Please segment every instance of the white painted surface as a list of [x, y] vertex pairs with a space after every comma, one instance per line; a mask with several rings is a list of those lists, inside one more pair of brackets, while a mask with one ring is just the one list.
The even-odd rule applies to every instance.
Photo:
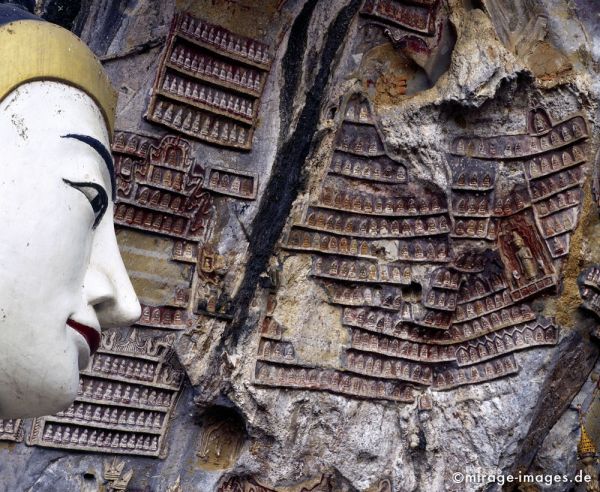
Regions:
[[[41, 81], [22, 85], [0, 103], [0, 331], [0, 418], [30, 417], [52, 414], [69, 406], [76, 396], [79, 380], [79, 371], [89, 363], [89, 346], [81, 335], [66, 324], [68, 318], [97, 329], [118, 325], [127, 326], [140, 316], [140, 307], [119, 253], [113, 226], [113, 208], [110, 176], [104, 161], [92, 147], [78, 140], [62, 137], [68, 134], [89, 135], [110, 148], [106, 126], [98, 108], [91, 98], [78, 89], [57, 82]], [[74, 182], [92, 182], [103, 186], [109, 198], [108, 208], [97, 228], [93, 229], [94, 213], [87, 195], [65, 183], [64, 179]]]

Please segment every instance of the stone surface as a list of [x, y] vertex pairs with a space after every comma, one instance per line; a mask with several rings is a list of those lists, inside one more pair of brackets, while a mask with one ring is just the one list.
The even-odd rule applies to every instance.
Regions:
[[[121, 451], [106, 454], [6, 443], [0, 450], [0, 478], [6, 490], [91, 490], [129, 480], [126, 490], [271, 491], [340, 491], [501, 490], [498, 484], [453, 483], [453, 473], [569, 475], [577, 473], [578, 406], [589, 435], [597, 442], [597, 361], [594, 264], [599, 263], [597, 189], [598, 34], [594, 2], [553, 0], [415, 1], [160, 1], [139, 1], [133, 6], [117, 1], [83, 6], [72, 24], [102, 59], [121, 95], [114, 151], [118, 169], [117, 234], [123, 257], [145, 311], [135, 329], [154, 338], [167, 336], [185, 380], [164, 435], [164, 457], [148, 458]], [[215, 27], [213, 33], [174, 34], [181, 11]], [[240, 66], [265, 73], [264, 86], [252, 94], [235, 80]], [[250, 39], [269, 47], [269, 71], [248, 63]], [[241, 149], [221, 121], [235, 121], [254, 132]], [[236, 97], [254, 100], [255, 119], [246, 121], [235, 111]], [[358, 175], [335, 160], [347, 155], [362, 166]], [[359, 221], [344, 247], [342, 233], [353, 216]], [[534, 490], [570, 490], [571, 484], [542, 484]], [[208, 74], [206, 59], [218, 57], [218, 71]], [[404, 345], [392, 350], [394, 337], [414, 345]], [[213, 96], [199, 97], [207, 83]], [[378, 314], [371, 326], [365, 310]], [[174, 57], [173, 43], [186, 47]], [[419, 351], [418, 342], [428, 342], [427, 352]], [[208, 135], [201, 129], [210, 114]]]

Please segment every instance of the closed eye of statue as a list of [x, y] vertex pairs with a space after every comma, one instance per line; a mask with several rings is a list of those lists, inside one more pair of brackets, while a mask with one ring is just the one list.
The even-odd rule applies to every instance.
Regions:
[[99, 184], [91, 182], [73, 182], [66, 179], [62, 179], [65, 183], [79, 191], [88, 199], [92, 208], [95, 218], [94, 223], [92, 228], [95, 229], [102, 219], [108, 207], [108, 195], [104, 188]]

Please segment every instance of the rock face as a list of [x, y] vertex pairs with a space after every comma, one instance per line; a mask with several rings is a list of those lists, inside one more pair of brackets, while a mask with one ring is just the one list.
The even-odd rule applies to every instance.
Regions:
[[600, 437], [596, 416], [597, 348], [592, 338], [600, 311], [597, 237], [598, 51], [597, 8], [592, 1], [536, 0], [460, 0], [200, 1], [72, 2], [66, 10], [58, 0], [37, 3], [38, 12], [80, 34], [103, 61], [120, 95], [117, 129], [113, 145], [118, 185], [115, 221], [122, 254], [144, 310], [137, 325], [107, 332], [90, 368], [83, 372], [79, 400], [62, 414], [29, 421], [3, 422], [0, 431], [0, 490], [369, 491], [500, 490], [500, 484], [468, 475], [532, 474], [537, 484], [506, 484], [514, 490], [571, 490], [573, 483], [548, 483], [545, 475], [576, 476], [580, 420], [593, 441]]

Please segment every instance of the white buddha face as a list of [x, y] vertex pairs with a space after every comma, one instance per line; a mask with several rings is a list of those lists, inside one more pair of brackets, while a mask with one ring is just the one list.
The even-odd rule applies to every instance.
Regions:
[[130, 325], [140, 316], [140, 307], [125, 269], [117, 246], [113, 223], [113, 173], [107, 129], [100, 111], [92, 99], [79, 89], [56, 82], [42, 81], [23, 84], [0, 102], [0, 329], [0, 418], [10, 418], [49, 415], [68, 407], [76, 397], [80, 370], [88, 365], [91, 353], [99, 346], [101, 328]]

